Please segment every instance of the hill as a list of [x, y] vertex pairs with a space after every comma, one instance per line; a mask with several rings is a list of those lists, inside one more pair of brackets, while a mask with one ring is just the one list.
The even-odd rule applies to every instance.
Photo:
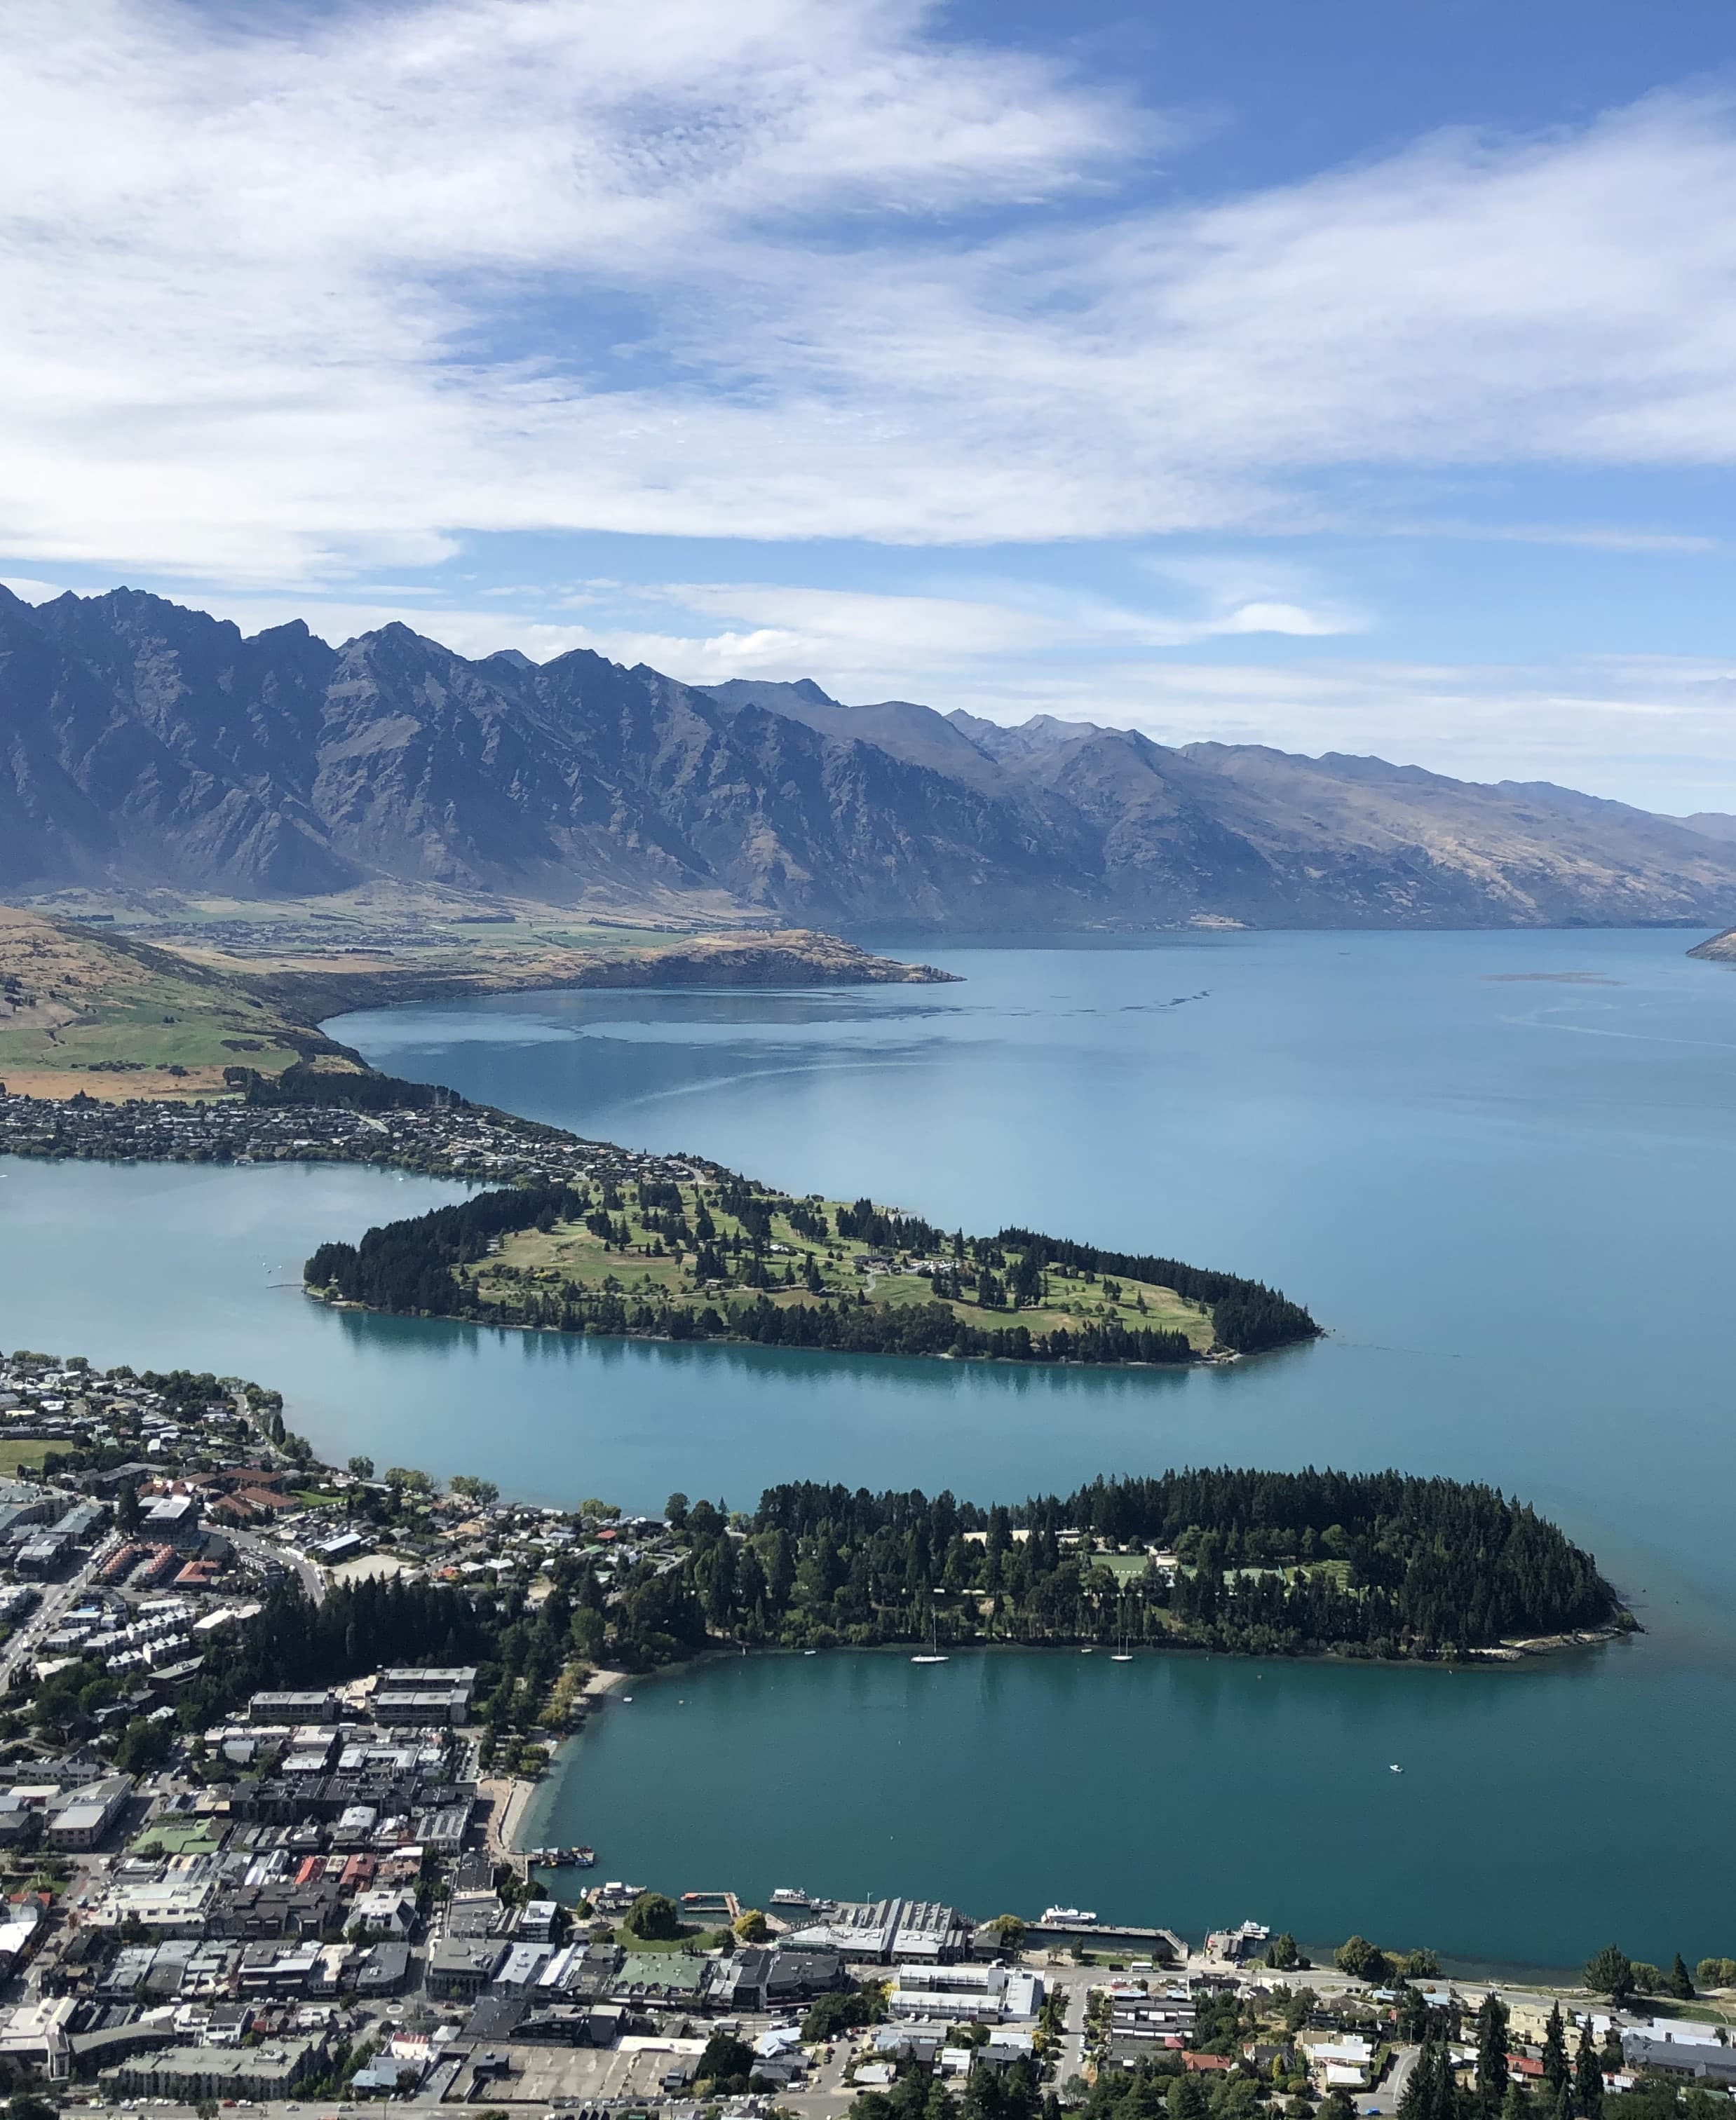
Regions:
[[188, 1096], [223, 1090], [225, 1067], [244, 1064], [271, 1076], [304, 1058], [345, 1068], [361, 1065], [356, 1057], [231, 978], [147, 946], [0, 905], [0, 1076], [14, 1093], [40, 1096]]
[[712, 926], [749, 914], [794, 924], [966, 932], [1138, 928], [1228, 921], [1265, 925], [1404, 927], [1723, 923], [1736, 917], [1736, 845], [1675, 821], [1542, 784], [1482, 786], [1371, 758], [1299, 758], [1261, 746], [1162, 746], [1131, 732], [1037, 717], [1018, 729], [902, 701], [845, 708], [810, 682], [694, 686], [579, 650], [539, 667], [510, 652], [470, 661], [396, 623], [333, 649], [297, 622], [245, 639], [232, 624], [123, 588], [30, 607], [0, 590], [0, 699], [10, 739], [0, 779], [0, 892], [16, 900], [74, 887], [224, 892], [245, 900], [342, 892], [380, 878], [464, 891], [510, 890], [547, 903]]

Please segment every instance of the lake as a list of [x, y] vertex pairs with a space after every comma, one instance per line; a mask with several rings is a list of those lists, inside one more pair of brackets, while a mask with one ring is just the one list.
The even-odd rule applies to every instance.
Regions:
[[[558, 1800], [609, 1869], [661, 1884], [935, 1890], [980, 1911], [1073, 1898], [1196, 1928], [1250, 1911], [1329, 1938], [1349, 1925], [1532, 1963], [1577, 1956], [1613, 1934], [1638, 1955], [1730, 1951], [1736, 1867], [1715, 1812], [1682, 1800], [1736, 1741], [1736, 1544], [1729, 1533], [1736, 1432], [1725, 1339], [1736, 1130], [1736, 975], [1685, 958], [1684, 933], [1496, 935], [1226, 935], [1078, 950], [930, 948], [966, 984], [824, 993], [569, 993], [348, 1016], [331, 1027], [378, 1064], [596, 1136], [704, 1154], [794, 1189], [874, 1197], [978, 1230], [1009, 1220], [1264, 1276], [1309, 1304], [1331, 1334], [1318, 1345], [1207, 1374], [1077, 1373], [580, 1341], [326, 1312], [285, 1284], [312, 1243], [451, 1196], [451, 1188], [353, 1171], [6, 1165], [0, 1180], [0, 1314], [9, 1343], [240, 1371], [286, 1389], [291, 1417], [327, 1453], [488, 1473], [513, 1493], [655, 1508], [673, 1487], [747, 1506], [770, 1479], [810, 1476], [999, 1497], [1189, 1461], [1403, 1467], [1490, 1479], [1529, 1495], [1594, 1550], [1651, 1630], [1644, 1640], [1550, 1668], [1478, 1674], [996, 1656], [934, 1667], [924, 1693], [896, 1657], [728, 1662], [647, 1686], [579, 1744]], [[882, 1849], [866, 1823], [889, 1803], [902, 1850]]]

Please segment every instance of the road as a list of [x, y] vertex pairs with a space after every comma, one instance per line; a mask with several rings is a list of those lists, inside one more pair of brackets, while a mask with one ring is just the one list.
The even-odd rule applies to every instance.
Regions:
[[1085, 2022], [1092, 1978], [1089, 1973], [1085, 1977], [1065, 1983], [1068, 2000], [1063, 2037], [1058, 2053], [1054, 2081], [1058, 2088], [1063, 2088], [1073, 2076], [1082, 2074], [1085, 2055]]
[[35, 1654], [36, 1646], [44, 1634], [52, 1630], [60, 1617], [81, 1599], [104, 1561], [113, 1553], [119, 1542], [119, 1535], [111, 1532], [100, 1541], [72, 1576], [61, 1582], [45, 1584], [40, 1603], [21, 1625], [0, 1653], [0, 1692], [9, 1687], [18, 1667]]
[[237, 1529], [226, 1531], [224, 1534], [238, 1551], [250, 1554], [262, 1560], [289, 1569], [297, 1576], [310, 1601], [316, 1604], [323, 1598], [326, 1587], [323, 1572], [313, 1561], [254, 1534]]
[[1357, 2100], [1358, 2107], [1365, 2111], [1376, 2111], [1384, 2115], [1394, 2113], [1418, 2062], [1421, 2048], [1408, 2046], [1398, 2049], [1391, 2068], [1375, 2092]]

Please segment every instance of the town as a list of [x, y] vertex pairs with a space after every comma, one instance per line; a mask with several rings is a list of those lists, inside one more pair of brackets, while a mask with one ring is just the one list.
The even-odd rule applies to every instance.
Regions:
[[[565, 1588], [579, 1568], [608, 1595], [671, 1575], [681, 1516], [631, 1519], [601, 1500], [566, 1512], [504, 1503], [486, 1480], [318, 1464], [270, 1392], [237, 1378], [134, 1374], [24, 1350], [0, 1359], [0, 1435], [9, 1472], [0, 1509], [1, 1856], [8, 1884], [0, 1939], [0, 2072], [16, 2100], [344, 2113], [366, 2100], [547, 2112], [782, 2112], [882, 2120], [953, 2099], [976, 2120], [1163, 2101], [1177, 2120], [1434, 2113], [1476, 2107], [1597, 2120], [1605, 2098], [1653, 2113], [1736, 2095], [1736, 1963], [1655, 1969], [1607, 1950], [1570, 1987], [1449, 1979], [1431, 1954], [1388, 1952], [1356, 1937], [1313, 1966], [1292, 1938], [1250, 1921], [1192, 1944], [1171, 1928], [1121, 1923], [1072, 1906], [990, 1916], [912, 1896], [851, 1904], [780, 1887], [755, 1908], [710, 1881], [606, 1881], [607, 1821], [594, 1822], [599, 1850], [519, 1845], [524, 1802], [551, 1755], [621, 1677], [575, 1653], [602, 1629]], [[370, 1653], [407, 1634], [423, 1655]]]
[[[580, 1139], [562, 1131], [380, 1076], [290, 1070], [308, 1095], [290, 1102], [253, 1102], [244, 1094], [186, 1103], [162, 1099], [39, 1098], [0, 1090], [0, 1152], [44, 1159], [142, 1160], [242, 1165], [274, 1161], [335, 1161], [371, 1164], [417, 1174], [492, 1183], [677, 1183], [728, 1175], [703, 1158], [667, 1157]], [[237, 1092], [258, 1079], [250, 1069], [230, 1069]], [[379, 1103], [351, 1101], [367, 1084], [383, 1086]]]

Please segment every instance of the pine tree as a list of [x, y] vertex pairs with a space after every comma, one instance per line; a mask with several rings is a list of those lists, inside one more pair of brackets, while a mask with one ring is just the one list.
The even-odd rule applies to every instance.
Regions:
[[1667, 1979], [1667, 1989], [1672, 1997], [1682, 2000], [1692, 1999], [1696, 1991], [1692, 1977], [1681, 1955], [1678, 1951], [1674, 1956]]
[[1603, 2098], [1603, 2085], [1599, 2058], [1594, 2043], [1589, 2016], [1582, 2027], [1575, 2062], [1574, 2080], [1574, 2099], [1583, 2120], [1600, 2120]]
[[1425, 2037], [1415, 2065], [1396, 2105], [1397, 2120], [1430, 2120], [1434, 2099], [1433, 2076], [1437, 2066], [1437, 2052], [1432, 2040]]
[[1496, 2120], [1507, 2084], [1508, 2012], [1497, 1995], [1491, 1991], [1478, 2011], [1476, 2088], [1478, 2109], [1485, 2120]]
[[1633, 1988], [1633, 1966], [1626, 1954], [1615, 1944], [1603, 1947], [1587, 1964], [1585, 1969], [1585, 1985], [1595, 1992], [1608, 1994], [1618, 2004]]
[[1552, 2007], [1547, 2025], [1542, 2057], [1545, 2080], [1552, 2092], [1557, 2094], [1567, 2085], [1570, 2073], [1563, 2021], [1558, 2001]]

